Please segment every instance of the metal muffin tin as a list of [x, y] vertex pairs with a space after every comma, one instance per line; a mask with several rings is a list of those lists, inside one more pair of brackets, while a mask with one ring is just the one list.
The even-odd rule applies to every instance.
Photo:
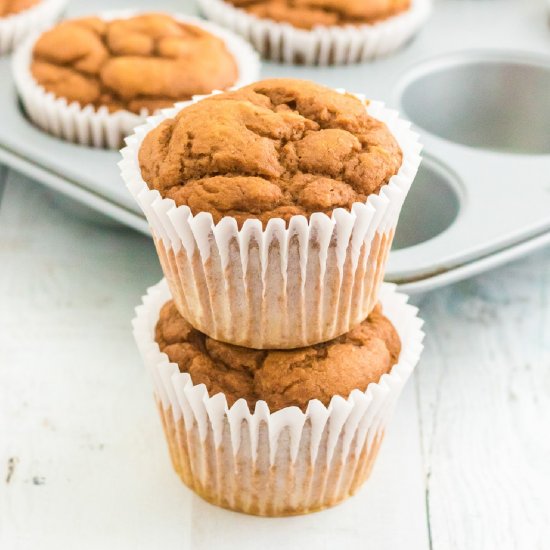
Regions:
[[[386, 101], [414, 123], [424, 144], [424, 161], [403, 210], [387, 272], [387, 279], [399, 282], [407, 292], [421, 292], [464, 278], [550, 243], [550, 34], [545, 3], [539, 0], [435, 0], [433, 15], [417, 38], [395, 55], [372, 63], [342, 67], [301, 67], [264, 63], [263, 77], [283, 76], [305, 78]], [[120, 157], [117, 151], [97, 150], [63, 142], [38, 130], [24, 117], [11, 82], [10, 58], [0, 59], [0, 117], [0, 161], [20, 171], [101, 213], [148, 234], [147, 224], [119, 176], [117, 164]], [[94, 4], [94, 10], [136, 7], [196, 14], [194, 3], [165, 0], [157, 2], [119, 0], [114, 3], [101, 0]], [[84, 0], [72, 1], [68, 16], [91, 13]]]

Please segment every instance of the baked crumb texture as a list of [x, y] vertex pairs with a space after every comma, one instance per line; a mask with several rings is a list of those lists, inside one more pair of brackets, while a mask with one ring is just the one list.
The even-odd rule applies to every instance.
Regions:
[[247, 218], [258, 218], [265, 226], [272, 217], [282, 218], [287, 221], [294, 215], [310, 216], [314, 211], [329, 214], [338, 207], [350, 209], [354, 202], [365, 202], [368, 196], [379, 191], [401, 167], [402, 153], [395, 139], [384, 123], [368, 115], [364, 103], [353, 95], [340, 93], [309, 81], [282, 79], [261, 81], [235, 91], [214, 95], [181, 110], [175, 118], [165, 120], [145, 137], [139, 152], [139, 161], [143, 179], [151, 189], [157, 189], [163, 197], [173, 199], [177, 205], [188, 205], [193, 213], [210, 212], [216, 223], [225, 216], [235, 217], [240, 227]]
[[194, 329], [179, 313], [172, 299], [162, 307], [157, 325], [155, 338], [161, 351], [167, 354], [171, 362], [177, 363], [181, 372], [188, 372], [194, 384], [205, 384], [210, 396], [220, 393], [225, 394], [229, 407], [240, 398], [244, 398], [253, 412], [256, 401], [265, 400], [272, 412], [291, 406], [297, 406], [304, 412], [310, 400], [317, 399], [327, 406], [334, 394], [346, 398], [355, 388], [364, 391], [370, 383], [375, 383], [396, 364], [401, 348], [399, 337], [392, 324], [383, 314], [380, 305], [376, 306], [368, 318], [349, 332], [331, 341], [303, 348], [288, 350], [256, 350], [235, 346], [217, 341]]
[[31, 70], [34, 79], [48, 91], [69, 102], [77, 102], [82, 106], [93, 105], [96, 109], [104, 105], [112, 112], [124, 109], [138, 114], [144, 110], [151, 112], [170, 106], [177, 101], [189, 99], [196, 94], [206, 94], [215, 89], [225, 89], [237, 82], [238, 74], [236, 62], [221, 39], [198, 27], [178, 21], [168, 15], [151, 13], [128, 18], [105, 21], [96, 16], [66, 21], [43, 33], [34, 46]]

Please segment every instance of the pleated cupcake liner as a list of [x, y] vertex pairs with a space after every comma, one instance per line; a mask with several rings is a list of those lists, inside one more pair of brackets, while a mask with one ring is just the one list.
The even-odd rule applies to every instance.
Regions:
[[303, 514], [335, 505], [356, 492], [369, 475], [399, 395], [417, 363], [423, 347], [422, 321], [417, 315], [417, 308], [407, 304], [408, 297], [397, 292], [395, 285], [383, 284], [379, 296], [384, 313], [394, 325], [401, 339], [402, 349], [397, 363], [376, 383], [370, 384], [366, 391], [354, 390], [347, 396], [334, 396], [327, 407], [317, 400], [310, 401], [305, 412], [293, 405], [271, 413], [265, 401], [258, 401], [252, 414], [245, 400], [241, 398], [229, 408], [224, 394], [209, 395], [204, 384], [194, 385], [189, 373], [180, 373], [177, 365], [171, 362], [155, 342], [155, 329], [161, 307], [172, 297], [165, 279], [147, 291], [133, 321], [134, 336], [144, 362], [151, 374], [156, 398], [174, 469], [184, 483], [208, 502], [243, 513], [267, 516]]
[[41, 0], [38, 4], [18, 13], [10, 15], [6, 17], [0, 17], [0, 55], [6, 54], [14, 49], [25, 37], [42, 30], [49, 26], [58, 19], [66, 6], [68, 0]]
[[223, 0], [198, 0], [199, 6], [205, 17], [239, 34], [251, 42], [264, 58], [279, 62], [312, 65], [348, 64], [367, 61], [390, 54], [407, 42], [419, 29], [428, 17], [431, 11], [432, 0], [412, 0], [410, 9], [385, 19], [371, 24], [336, 26], [319, 26], [309, 30], [300, 29], [288, 24], [260, 18]]
[[[92, 105], [83, 106], [74, 101], [69, 103], [66, 98], [57, 97], [42, 86], [33, 78], [31, 71], [32, 54], [34, 45], [42, 33], [33, 33], [18, 48], [13, 57], [12, 70], [17, 90], [27, 115], [38, 127], [55, 136], [68, 141], [98, 148], [108, 148], [117, 149], [122, 146], [124, 137], [130, 134], [136, 126], [142, 124], [150, 113], [145, 110], [138, 114], [123, 110], [110, 113], [106, 106], [96, 108]], [[222, 39], [237, 63], [239, 76], [235, 85], [240, 87], [255, 81], [259, 77], [260, 65], [258, 55], [248, 43], [239, 36], [217, 25], [194, 17], [177, 14], [168, 14], [179, 21], [199, 27]], [[106, 20], [132, 17], [148, 11], [126, 11], [101, 13], [97, 16]]]
[[192, 102], [184, 102], [150, 119], [127, 139], [120, 166], [123, 179], [145, 214], [151, 228], [161, 264], [180, 314], [197, 329], [218, 340], [256, 349], [273, 348], [285, 349], [305, 346], [336, 338], [364, 320], [376, 304], [378, 289], [383, 278], [388, 254], [402, 205], [420, 164], [420, 146], [417, 135], [410, 130], [410, 124], [398, 118], [397, 113], [376, 102], [365, 104], [369, 114], [385, 123], [401, 147], [403, 158], [401, 168], [378, 193], [370, 195], [365, 203], [355, 203], [350, 210], [337, 208], [330, 217], [322, 213], [314, 213], [309, 220], [302, 216], [293, 216], [287, 225], [281, 218], [270, 219], [264, 230], [258, 219], [247, 219], [240, 230], [234, 217], [225, 217], [215, 225], [210, 213], [203, 212], [193, 216], [188, 206], [176, 206], [172, 199], [162, 198], [158, 191], [150, 189], [142, 178], [138, 158], [139, 149], [146, 134], [167, 118], [172, 117]]

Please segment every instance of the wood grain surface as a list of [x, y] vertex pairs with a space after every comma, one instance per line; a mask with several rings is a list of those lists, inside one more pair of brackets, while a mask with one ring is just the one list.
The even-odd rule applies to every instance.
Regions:
[[420, 305], [427, 332], [426, 349], [416, 374], [404, 394], [370, 481], [357, 496], [335, 509], [304, 517], [269, 520], [239, 515], [206, 504], [180, 484], [170, 467], [147, 378], [132, 340], [129, 321], [144, 289], [161, 277], [152, 242], [130, 230], [100, 225], [75, 212], [55, 195], [20, 176], [3, 171], [0, 178], [7, 179], [0, 207], [0, 549], [75, 549], [278, 548], [350, 548], [382, 550], [486, 550], [547, 550], [550, 544], [550, 249], [514, 264], [426, 296]]

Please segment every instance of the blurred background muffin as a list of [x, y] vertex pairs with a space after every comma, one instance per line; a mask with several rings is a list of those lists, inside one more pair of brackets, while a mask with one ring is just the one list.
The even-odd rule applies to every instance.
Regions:
[[286, 23], [298, 28], [311, 29], [317, 26], [335, 26], [371, 24], [397, 14], [410, 8], [411, 0], [300, 0], [226, 0], [231, 4], [242, 9], [260, 18]]
[[10, 52], [14, 47], [28, 35], [41, 30], [49, 26], [59, 17], [66, 5], [67, 0], [0, 0], [0, 55]]
[[31, 72], [37, 83], [57, 97], [66, 98], [69, 103], [75, 101], [83, 106], [92, 105], [96, 108], [106, 106], [110, 112], [124, 109], [138, 114], [145, 110], [152, 113], [158, 109], [170, 106], [176, 101], [190, 99], [193, 95], [208, 93], [215, 89], [223, 90], [235, 84], [238, 77], [237, 64], [222, 40], [200, 28], [178, 21], [171, 16], [160, 14], [144, 14], [133, 17], [108, 21], [93, 17], [65, 21], [41, 35], [34, 45]]
[[[147, 13], [121, 17], [89, 17], [65, 21], [45, 32], [27, 46], [30, 59], [22, 55], [16, 67], [16, 81], [26, 109], [32, 120], [46, 130], [70, 140], [86, 144], [118, 146], [122, 137], [149, 114], [197, 94], [204, 94], [216, 89], [225, 89], [248, 80], [257, 74], [258, 66], [254, 52], [241, 39], [195, 20], [158, 13]], [[54, 120], [45, 104], [53, 101], [58, 108], [58, 120]], [[29, 77], [26, 82], [19, 74], [26, 71]]]
[[288, 63], [321, 64], [343, 64], [364, 61], [388, 54], [400, 47], [413, 36], [428, 16], [431, 9], [431, 0], [207, 0], [198, 0], [200, 8], [206, 17], [239, 33], [251, 41], [265, 58]]
[[27, 10], [40, 2], [40, 0], [0, 0], [0, 17], [4, 18], [21, 12], [22, 11]]

